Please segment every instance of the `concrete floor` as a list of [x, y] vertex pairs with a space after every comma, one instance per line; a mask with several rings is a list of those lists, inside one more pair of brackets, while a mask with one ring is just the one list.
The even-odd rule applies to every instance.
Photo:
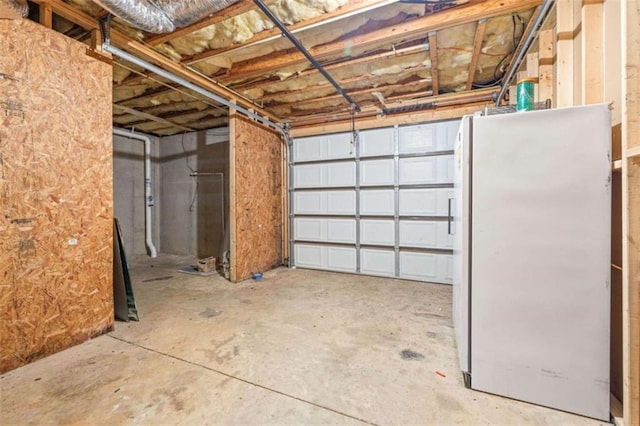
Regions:
[[162, 255], [159, 259], [138, 261], [131, 270], [141, 322], [117, 323], [114, 332], [0, 376], [0, 424], [329, 424], [501, 424], [510, 425], [567, 424], [596, 425], [594, 420], [465, 389], [457, 365], [451, 318], [451, 288], [446, 286], [314, 271], [278, 269], [266, 273], [263, 281], [232, 284], [219, 277], [200, 277], [176, 273], [176, 266], [188, 265], [188, 259]]

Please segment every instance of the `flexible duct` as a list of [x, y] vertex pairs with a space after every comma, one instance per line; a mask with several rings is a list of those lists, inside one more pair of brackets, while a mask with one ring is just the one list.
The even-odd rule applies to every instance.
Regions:
[[100, 5], [131, 25], [146, 32], [155, 33], [166, 33], [174, 31], [176, 28], [185, 27], [204, 18], [237, 2], [239, 0], [193, 0], [189, 1], [171, 0], [94, 0]]
[[6, 4], [12, 10], [23, 17], [27, 16], [29, 12], [28, 4], [26, 0], [0, 0], [0, 3]]

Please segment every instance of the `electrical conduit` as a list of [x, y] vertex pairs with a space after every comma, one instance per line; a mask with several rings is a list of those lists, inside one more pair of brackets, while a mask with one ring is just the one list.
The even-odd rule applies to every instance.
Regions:
[[152, 214], [153, 200], [151, 180], [151, 142], [148, 136], [130, 131], [114, 127], [112, 130], [113, 134], [125, 137], [132, 139], [136, 139], [144, 142], [144, 158], [145, 192], [145, 242], [151, 258], [157, 257], [157, 252], [152, 240]]

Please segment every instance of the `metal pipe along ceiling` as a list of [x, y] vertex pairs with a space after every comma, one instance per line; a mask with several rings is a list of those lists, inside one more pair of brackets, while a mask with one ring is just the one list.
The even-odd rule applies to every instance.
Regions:
[[189, 1], [169, 0], [93, 0], [98, 4], [136, 28], [152, 33], [164, 33], [173, 32], [176, 28], [185, 27], [204, 18], [237, 2], [239, 0], [193, 0]]
[[523, 44], [508, 73], [502, 83], [501, 89], [495, 102], [495, 107], [499, 106], [512, 79], [533, 42], [538, 33], [538, 31], [542, 26], [552, 7], [556, 3], [552, 0], [545, 0], [536, 17], [534, 23]]
[[338, 93], [344, 97], [345, 99], [356, 112], [360, 112], [360, 107], [355, 102], [311, 54], [302, 44], [286, 27], [268, 7], [264, 4], [262, 0], [254, 0], [254, 2], [258, 7], [279, 29], [292, 43], [311, 63], [324, 77], [328, 81], [331, 83]]

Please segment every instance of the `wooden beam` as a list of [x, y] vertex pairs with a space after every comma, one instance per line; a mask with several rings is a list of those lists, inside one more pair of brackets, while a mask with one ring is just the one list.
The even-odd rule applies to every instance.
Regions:
[[538, 54], [538, 100], [543, 102], [551, 98], [552, 106], [555, 105], [554, 100], [554, 92], [553, 69], [554, 56], [553, 29], [548, 29], [540, 32], [538, 40], [539, 45]]
[[[151, 46], [156, 46], [182, 36], [186, 35], [215, 24], [252, 10], [255, 6], [252, 0], [241, 0], [204, 18], [197, 22], [186, 27], [180, 28], [171, 33], [155, 35], [145, 40], [145, 43]], [[273, 3], [274, 0], [271, 0], [266, 3]]]
[[466, 90], [471, 90], [475, 76], [480, 55], [486, 27], [486, 19], [482, 19], [477, 22], [476, 30], [474, 40], [472, 57], [469, 68], [467, 81], [466, 86]]
[[438, 69], [437, 34], [434, 30], [428, 34], [429, 46], [429, 52], [431, 63], [432, 89], [432, 93], [435, 95], [439, 94]]
[[[282, 122], [280, 118], [275, 116], [249, 100], [243, 98], [225, 86], [216, 83], [183, 65], [174, 62], [147, 46], [130, 38], [117, 30], [112, 28], [110, 32], [112, 44], [121, 48], [142, 59], [157, 65], [167, 71], [226, 99], [238, 99], [237, 103], [247, 109], [251, 108], [257, 113], [275, 122]], [[47, 0], [55, 13], [87, 29], [93, 29], [98, 28], [98, 23], [94, 18], [76, 9], [60, 0]], [[45, 0], [34, 0], [36, 4], [41, 4]]]
[[53, 11], [51, 5], [45, 2], [39, 5], [39, 18], [40, 24], [48, 28], [53, 28]]
[[237, 111], [231, 108], [229, 111], [229, 172], [229, 230], [230, 252], [230, 281], [237, 282], [237, 244], [236, 237], [237, 233], [236, 224], [236, 171], [236, 129]]
[[[316, 17], [287, 26], [290, 32], [294, 34], [343, 19], [351, 17], [357, 14], [369, 11], [398, 2], [400, 0], [352, 0], [332, 12], [322, 14]], [[257, 33], [248, 40], [243, 43], [233, 45], [223, 48], [206, 51], [183, 59], [182, 63], [192, 64], [216, 57], [222, 54], [230, 55], [230, 54], [249, 47], [275, 40], [282, 36], [278, 28], [274, 28]]]
[[556, 34], [557, 40], [557, 66], [556, 70], [557, 74], [554, 79], [556, 87], [556, 107], [565, 107], [573, 105], [574, 79], [574, 28], [573, 14], [574, 0], [557, 0], [556, 5], [556, 10], [557, 30]]
[[[478, 3], [471, 3], [431, 15], [428, 15], [367, 33], [308, 48], [309, 52], [319, 61], [337, 54], [342, 54], [354, 45], [360, 49], [385, 43], [390, 43], [422, 36], [430, 32], [465, 24], [484, 18], [490, 18], [528, 9], [540, 5], [543, 0], [488, 0]], [[267, 74], [283, 67], [304, 63], [306, 59], [303, 54], [297, 51], [291, 50], [284, 52], [271, 54], [258, 58], [234, 64], [229, 72], [230, 76], [245, 79]]]
[[[356, 116], [356, 127], [361, 130], [422, 122], [440, 120], [459, 118], [466, 114], [470, 114], [481, 109], [484, 102], [477, 102], [461, 106], [438, 108], [429, 110], [417, 111], [405, 114], [397, 114], [386, 116], [380, 116], [375, 113], [366, 115], [360, 115]], [[340, 118], [327, 120], [326, 117], [317, 117], [315, 123], [308, 121], [305, 123], [301, 121], [297, 123], [292, 121], [293, 127], [291, 131], [291, 137], [299, 137], [315, 135], [350, 131], [351, 125], [349, 114]]]
[[113, 107], [122, 111], [128, 114], [138, 116], [147, 120], [154, 121], [160, 123], [166, 124], [181, 129], [188, 131], [193, 131], [194, 129], [177, 124], [165, 119], [133, 109], [116, 104], [113, 104]]
[[621, 1], [622, 81], [622, 138], [623, 160], [622, 166], [623, 216], [623, 317], [623, 412], [624, 424], [628, 426], [640, 426], [640, 160], [638, 156], [640, 149], [640, 63], [640, 0]]
[[603, 12], [604, 8], [602, 2], [593, 3], [591, 2], [585, 2], [582, 7], [582, 14], [581, 18], [582, 26], [581, 36], [582, 38], [581, 42], [583, 49], [581, 57], [582, 67], [581, 66], [583, 88], [582, 89], [582, 105], [604, 102], [604, 55]]

